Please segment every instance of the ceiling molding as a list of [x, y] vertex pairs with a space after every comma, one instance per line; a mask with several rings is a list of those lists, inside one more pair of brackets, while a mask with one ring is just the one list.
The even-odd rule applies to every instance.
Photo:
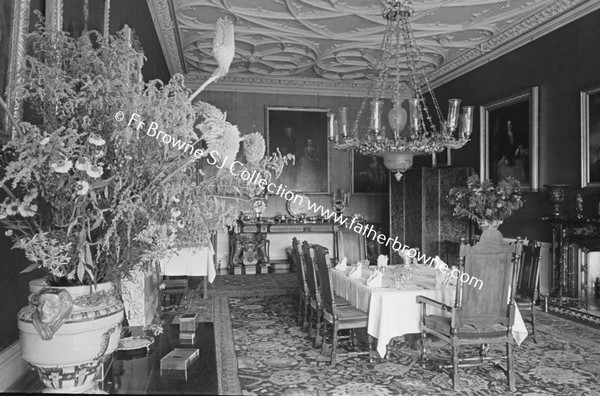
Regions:
[[170, 2], [169, 0], [147, 0], [148, 5], [155, 28], [169, 71], [171, 75], [184, 72], [183, 65], [180, 55], [179, 40], [176, 35], [176, 30], [175, 23], [172, 17]]
[[[209, 85], [206, 91], [244, 92], [273, 94], [302, 95], [340, 96], [357, 97], [364, 97], [371, 84], [370, 82], [342, 82], [313, 79], [271, 78], [247, 78], [227, 76]], [[209, 76], [189, 75], [185, 79], [187, 88], [196, 89]]]
[[[600, 1], [586, 0], [559, 0], [492, 39], [446, 63], [429, 75], [431, 86], [435, 88], [453, 80], [479, 67], [562, 27], [600, 8]], [[568, 8], [572, 9], [565, 13]]]
[[[376, 1], [361, 3], [362, 11], [344, 8], [345, 3], [329, 2], [323, 6], [315, 0], [291, 0], [284, 2], [272, 2], [268, 0], [233, 5], [229, 2], [192, 0], [177, 2], [170, 0], [147, 0], [157, 34], [171, 74], [180, 73], [185, 74], [187, 87], [195, 89], [210, 76], [217, 65], [212, 55], [213, 19], [224, 13], [238, 19], [236, 30], [236, 55], [227, 76], [210, 85], [207, 91], [256, 92], [274, 94], [310, 94], [363, 97], [373, 83], [370, 76], [376, 53], [371, 39], [383, 28], [375, 10], [379, 6]], [[437, 0], [441, 2], [425, 3], [415, 16], [416, 33], [423, 41], [426, 60], [433, 70], [428, 76], [432, 87], [440, 86], [600, 8], [600, 0], [516, 0], [512, 2], [496, 0]], [[364, 24], [349, 24], [347, 18]]]

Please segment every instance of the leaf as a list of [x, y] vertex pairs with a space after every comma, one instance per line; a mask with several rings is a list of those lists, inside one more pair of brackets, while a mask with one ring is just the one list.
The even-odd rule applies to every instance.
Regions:
[[34, 264], [31, 264], [21, 271], [19, 272], [22, 274], [30, 272], [40, 267], [41, 265], [36, 263], [32, 263]]
[[78, 263], [77, 268], [77, 277], [80, 282], [83, 282], [83, 280], [85, 268], [82, 260], [81, 259]]

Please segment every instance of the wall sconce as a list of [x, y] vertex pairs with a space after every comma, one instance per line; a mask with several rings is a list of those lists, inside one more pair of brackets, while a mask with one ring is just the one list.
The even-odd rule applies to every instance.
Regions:
[[349, 204], [349, 199], [351, 194], [340, 189], [341, 190], [339, 190], [333, 194], [332, 200], [332, 204], [333, 208], [336, 213], [341, 214]]

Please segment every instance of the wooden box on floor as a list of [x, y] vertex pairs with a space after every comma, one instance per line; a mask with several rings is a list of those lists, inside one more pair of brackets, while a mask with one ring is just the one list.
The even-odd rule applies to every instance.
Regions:
[[186, 370], [198, 359], [199, 355], [199, 350], [191, 348], [176, 348], [170, 352], [161, 359], [160, 364], [161, 372], [164, 370]]
[[194, 332], [189, 332], [185, 331], [187, 332], [180, 332], [179, 335], [179, 339], [181, 344], [188, 344], [192, 345], [195, 343], [196, 337], [196, 333]]
[[184, 313], [179, 319], [179, 329], [180, 333], [183, 332], [195, 332], [198, 320], [198, 313]]

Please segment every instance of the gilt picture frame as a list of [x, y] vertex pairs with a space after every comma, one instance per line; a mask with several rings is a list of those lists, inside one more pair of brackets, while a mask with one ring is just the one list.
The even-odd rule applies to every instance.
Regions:
[[389, 186], [390, 172], [384, 165], [383, 157], [363, 155], [358, 152], [352, 151], [350, 158], [351, 178], [352, 182], [351, 191], [352, 195], [387, 195], [389, 192]]
[[496, 183], [508, 175], [520, 181], [523, 190], [530, 191], [537, 191], [539, 187], [539, 156], [538, 152], [539, 142], [539, 87], [536, 86], [480, 106], [480, 129], [481, 133], [480, 146], [480, 175], [482, 179], [489, 179]]
[[290, 163], [284, 167], [283, 172], [277, 182], [287, 190], [299, 193], [322, 194], [330, 194], [330, 163], [329, 142], [327, 132], [327, 114], [330, 109], [320, 108], [305, 108], [270, 106], [265, 106], [266, 143], [268, 154], [275, 153], [278, 149], [283, 154], [295, 154], [295, 163]]
[[11, 117], [17, 122], [21, 121], [22, 113], [22, 104], [16, 97], [19, 81], [19, 74], [23, 64], [26, 52], [25, 37], [28, 32], [30, 21], [30, 2], [28, 1], [4, 1], [0, 3], [2, 18], [0, 25], [0, 51], [9, 56], [0, 58], [0, 94], [6, 105], [6, 109], [0, 110], [0, 143], [5, 143], [12, 139], [14, 133], [16, 133], [9, 117]]
[[581, 188], [600, 188], [600, 84], [580, 92], [581, 112]]

